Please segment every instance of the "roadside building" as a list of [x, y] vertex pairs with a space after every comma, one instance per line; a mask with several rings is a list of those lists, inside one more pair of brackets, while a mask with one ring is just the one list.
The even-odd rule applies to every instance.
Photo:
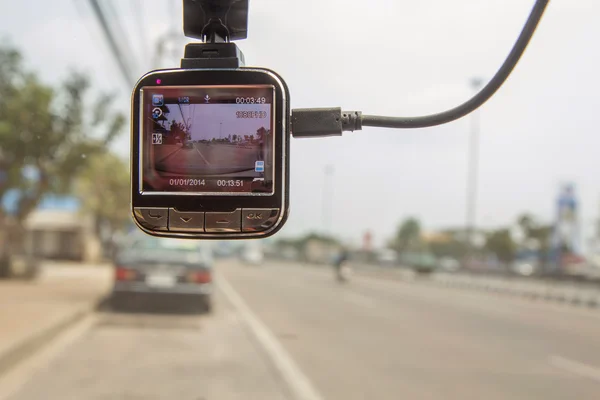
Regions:
[[[19, 253], [29, 254], [41, 259], [68, 260], [86, 262], [98, 262], [103, 258], [101, 242], [95, 228], [94, 219], [82, 211], [80, 202], [75, 196], [58, 196], [50, 195], [44, 197], [36, 209], [25, 219], [24, 226], [26, 231], [23, 246]], [[4, 208], [10, 211], [12, 207], [10, 198], [5, 199]]]

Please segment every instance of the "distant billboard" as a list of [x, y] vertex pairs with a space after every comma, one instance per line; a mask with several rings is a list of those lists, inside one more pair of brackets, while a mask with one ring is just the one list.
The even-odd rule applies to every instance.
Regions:
[[568, 254], [575, 254], [579, 253], [579, 228], [578, 220], [579, 204], [575, 192], [575, 188], [573, 184], [569, 183], [562, 186], [556, 201], [556, 213], [553, 237], [552, 241], [555, 264], [560, 265], [563, 257]]

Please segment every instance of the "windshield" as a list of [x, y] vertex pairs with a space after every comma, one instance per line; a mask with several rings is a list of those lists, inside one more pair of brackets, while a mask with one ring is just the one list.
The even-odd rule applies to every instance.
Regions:
[[[514, 44], [536, 0], [275, 0], [249, 1], [247, 39], [232, 41], [244, 55], [246, 67], [271, 69], [288, 85], [289, 95], [270, 80], [245, 85], [211, 80], [247, 71], [204, 71], [202, 79], [174, 82], [157, 72], [131, 98], [138, 79], [149, 71], [179, 68], [186, 44], [200, 42], [183, 36], [183, 4], [199, 5], [200, 0], [15, 0], [2, 2], [0, 17], [0, 400], [66, 399], [313, 400], [529, 400], [600, 400], [600, 0], [553, 0], [516, 68], [496, 94], [478, 110], [449, 124], [419, 129], [385, 129], [364, 123], [362, 129], [327, 138], [284, 137], [281, 126], [288, 110], [328, 107], [362, 111], [364, 116], [414, 117], [445, 111], [470, 99], [491, 80]], [[215, 232], [262, 233], [286, 223], [274, 236], [258, 240], [213, 240]], [[152, 237], [138, 228], [145, 223], [158, 235], [176, 232], [179, 239]], [[355, 127], [355, 113], [334, 123]], [[206, 234], [211, 240], [190, 240], [191, 232]], [[289, 204], [289, 217], [271, 208]], [[289, 184], [289, 192], [277, 199], [279, 186]], [[208, 214], [216, 202], [225, 215]], [[215, 19], [205, 27], [225, 32]], [[204, 54], [216, 60], [218, 46]], [[289, 157], [280, 157], [280, 148], [289, 149]], [[242, 197], [248, 206], [231, 206]], [[171, 204], [171, 193], [184, 200]]]
[[138, 238], [133, 241], [130, 247], [131, 250], [136, 252], [150, 250], [172, 252], [197, 252], [209, 246], [205, 245], [201, 245], [200, 242], [181, 239], [158, 238], [147, 236]]

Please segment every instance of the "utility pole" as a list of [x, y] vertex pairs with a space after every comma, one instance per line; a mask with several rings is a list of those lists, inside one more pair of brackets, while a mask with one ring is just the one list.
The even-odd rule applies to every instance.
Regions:
[[324, 176], [322, 196], [322, 219], [324, 230], [326, 235], [332, 235], [331, 228], [332, 220], [333, 198], [333, 190], [334, 166], [329, 164], [325, 166], [324, 171]]
[[[466, 232], [467, 260], [473, 257], [473, 245], [476, 223], [478, 184], [479, 158], [480, 136], [480, 118], [479, 109], [471, 113], [470, 125], [470, 135], [468, 149], [467, 182], [466, 197]], [[481, 88], [483, 81], [479, 78], [472, 78], [470, 81], [470, 87], [476, 92]]]

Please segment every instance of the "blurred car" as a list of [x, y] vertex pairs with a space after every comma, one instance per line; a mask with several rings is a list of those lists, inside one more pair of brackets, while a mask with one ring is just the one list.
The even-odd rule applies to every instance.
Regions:
[[461, 265], [459, 261], [451, 257], [441, 257], [438, 262], [439, 269], [446, 272], [454, 272], [458, 271], [461, 267]]
[[378, 265], [385, 266], [395, 266], [398, 262], [398, 256], [397, 252], [391, 249], [382, 249], [376, 252], [376, 260]]
[[185, 149], [193, 149], [194, 147], [194, 143], [190, 140], [185, 140], [182, 147]]
[[532, 276], [537, 273], [540, 269], [540, 264], [538, 260], [534, 259], [520, 259], [513, 262], [510, 267], [512, 272], [518, 275], [523, 276]]
[[243, 262], [250, 265], [259, 265], [263, 263], [264, 259], [264, 254], [263, 250], [261, 246], [253, 245], [247, 245], [242, 248], [240, 253], [240, 257]]
[[600, 279], [600, 253], [599, 249], [593, 246], [587, 258], [588, 262], [588, 270], [586, 275], [589, 279], [598, 280]]
[[430, 273], [436, 270], [438, 266], [438, 263], [436, 258], [433, 254], [428, 252], [412, 251], [406, 251], [402, 253], [400, 259], [401, 263], [406, 266], [409, 267], [418, 273]]
[[531, 250], [525, 249], [517, 252], [515, 259], [510, 265], [510, 269], [512, 273], [522, 276], [532, 276], [540, 273], [542, 266], [542, 259], [543, 255], [539, 251], [535, 250]]
[[111, 299], [115, 308], [122, 308], [134, 299], [153, 297], [173, 298], [177, 301], [185, 301], [187, 306], [192, 306], [206, 312], [210, 312], [212, 307], [211, 299], [213, 279], [212, 256], [210, 248], [206, 243], [179, 239], [158, 238], [141, 234], [136, 236], [134, 240], [128, 240], [117, 252], [114, 258], [115, 273]]
[[566, 253], [560, 256], [560, 266], [562, 275], [578, 278], [585, 278], [588, 273], [590, 269], [590, 265], [584, 256], [573, 253]]

